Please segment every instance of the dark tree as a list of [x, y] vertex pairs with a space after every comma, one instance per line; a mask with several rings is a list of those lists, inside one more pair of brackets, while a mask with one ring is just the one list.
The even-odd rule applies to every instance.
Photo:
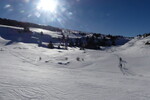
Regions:
[[72, 39], [69, 40], [69, 45], [70, 47], [74, 47], [74, 43]]
[[25, 26], [24, 27], [24, 32], [30, 32], [30, 31], [29, 27]]
[[54, 47], [53, 43], [52, 42], [51, 40], [48, 45], [48, 48], [53, 49]]

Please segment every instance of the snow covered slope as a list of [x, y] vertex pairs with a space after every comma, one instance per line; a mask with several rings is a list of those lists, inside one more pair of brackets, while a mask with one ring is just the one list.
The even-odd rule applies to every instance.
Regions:
[[[37, 44], [30, 40], [30, 44], [25, 41], [18, 40], [17, 42], [7, 43], [18, 38], [17, 34], [11, 37], [10, 34], [16, 33], [15, 29], [1, 27], [0, 31], [10, 35], [0, 35], [0, 96], [0, 100], [148, 100], [150, 97], [150, 71], [149, 73], [150, 67], [150, 46], [145, 44], [146, 41], [150, 40], [150, 37], [145, 38], [141, 39], [136, 38], [131, 41], [120, 47], [113, 47], [108, 50], [102, 50], [104, 51], [96, 50], [87, 50], [83, 51], [76, 48], [69, 48], [69, 50], [49, 49], [37, 46]], [[122, 70], [119, 66], [119, 59], [122, 58], [123, 67]], [[35, 33], [41, 31], [40, 29], [34, 29]], [[37, 39], [36, 35], [31, 37]]]
[[[24, 32], [22, 27], [17, 27], [2, 25], [0, 25], [0, 35], [3, 39], [8, 40], [9, 40], [9, 42], [5, 44], [8, 45], [9, 45], [16, 42], [30, 43], [39, 44], [39, 41], [42, 41], [42, 43], [47, 45], [51, 40], [54, 43], [60, 43], [60, 39], [58, 39], [62, 37], [62, 33], [60, 32], [56, 32], [48, 30], [36, 28], [30, 28], [30, 31], [32, 32]], [[64, 35], [67, 36], [68, 34], [69, 38], [81, 38], [81, 35], [78, 34], [78, 35], [71, 33], [69, 33], [65, 32]], [[43, 34], [40, 33], [42, 32]]]

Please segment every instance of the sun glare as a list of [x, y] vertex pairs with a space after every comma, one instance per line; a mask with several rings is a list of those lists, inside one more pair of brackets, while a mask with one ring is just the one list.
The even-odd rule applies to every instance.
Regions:
[[57, 0], [40, 0], [40, 1], [37, 6], [38, 11], [39, 10], [50, 11], [51, 13], [56, 12], [56, 11], [58, 4]]

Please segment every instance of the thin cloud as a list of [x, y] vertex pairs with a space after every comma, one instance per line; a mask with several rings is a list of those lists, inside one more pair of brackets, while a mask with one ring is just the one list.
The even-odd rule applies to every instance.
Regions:
[[29, 3], [31, 1], [29, 0], [24, 0], [24, 2]]
[[12, 5], [8, 4], [3, 7], [6, 9], [12, 7], [10, 6]]

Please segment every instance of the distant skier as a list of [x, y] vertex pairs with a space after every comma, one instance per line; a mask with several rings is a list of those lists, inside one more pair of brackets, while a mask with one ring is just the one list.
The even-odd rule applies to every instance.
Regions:
[[39, 61], [43, 60], [41, 59], [43, 58], [39, 57]]
[[129, 69], [125, 68], [125, 63], [128, 63], [126, 61], [122, 60], [121, 56], [119, 59], [119, 67], [121, 71], [124, 75], [126, 74], [126, 70], [127, 70]]

